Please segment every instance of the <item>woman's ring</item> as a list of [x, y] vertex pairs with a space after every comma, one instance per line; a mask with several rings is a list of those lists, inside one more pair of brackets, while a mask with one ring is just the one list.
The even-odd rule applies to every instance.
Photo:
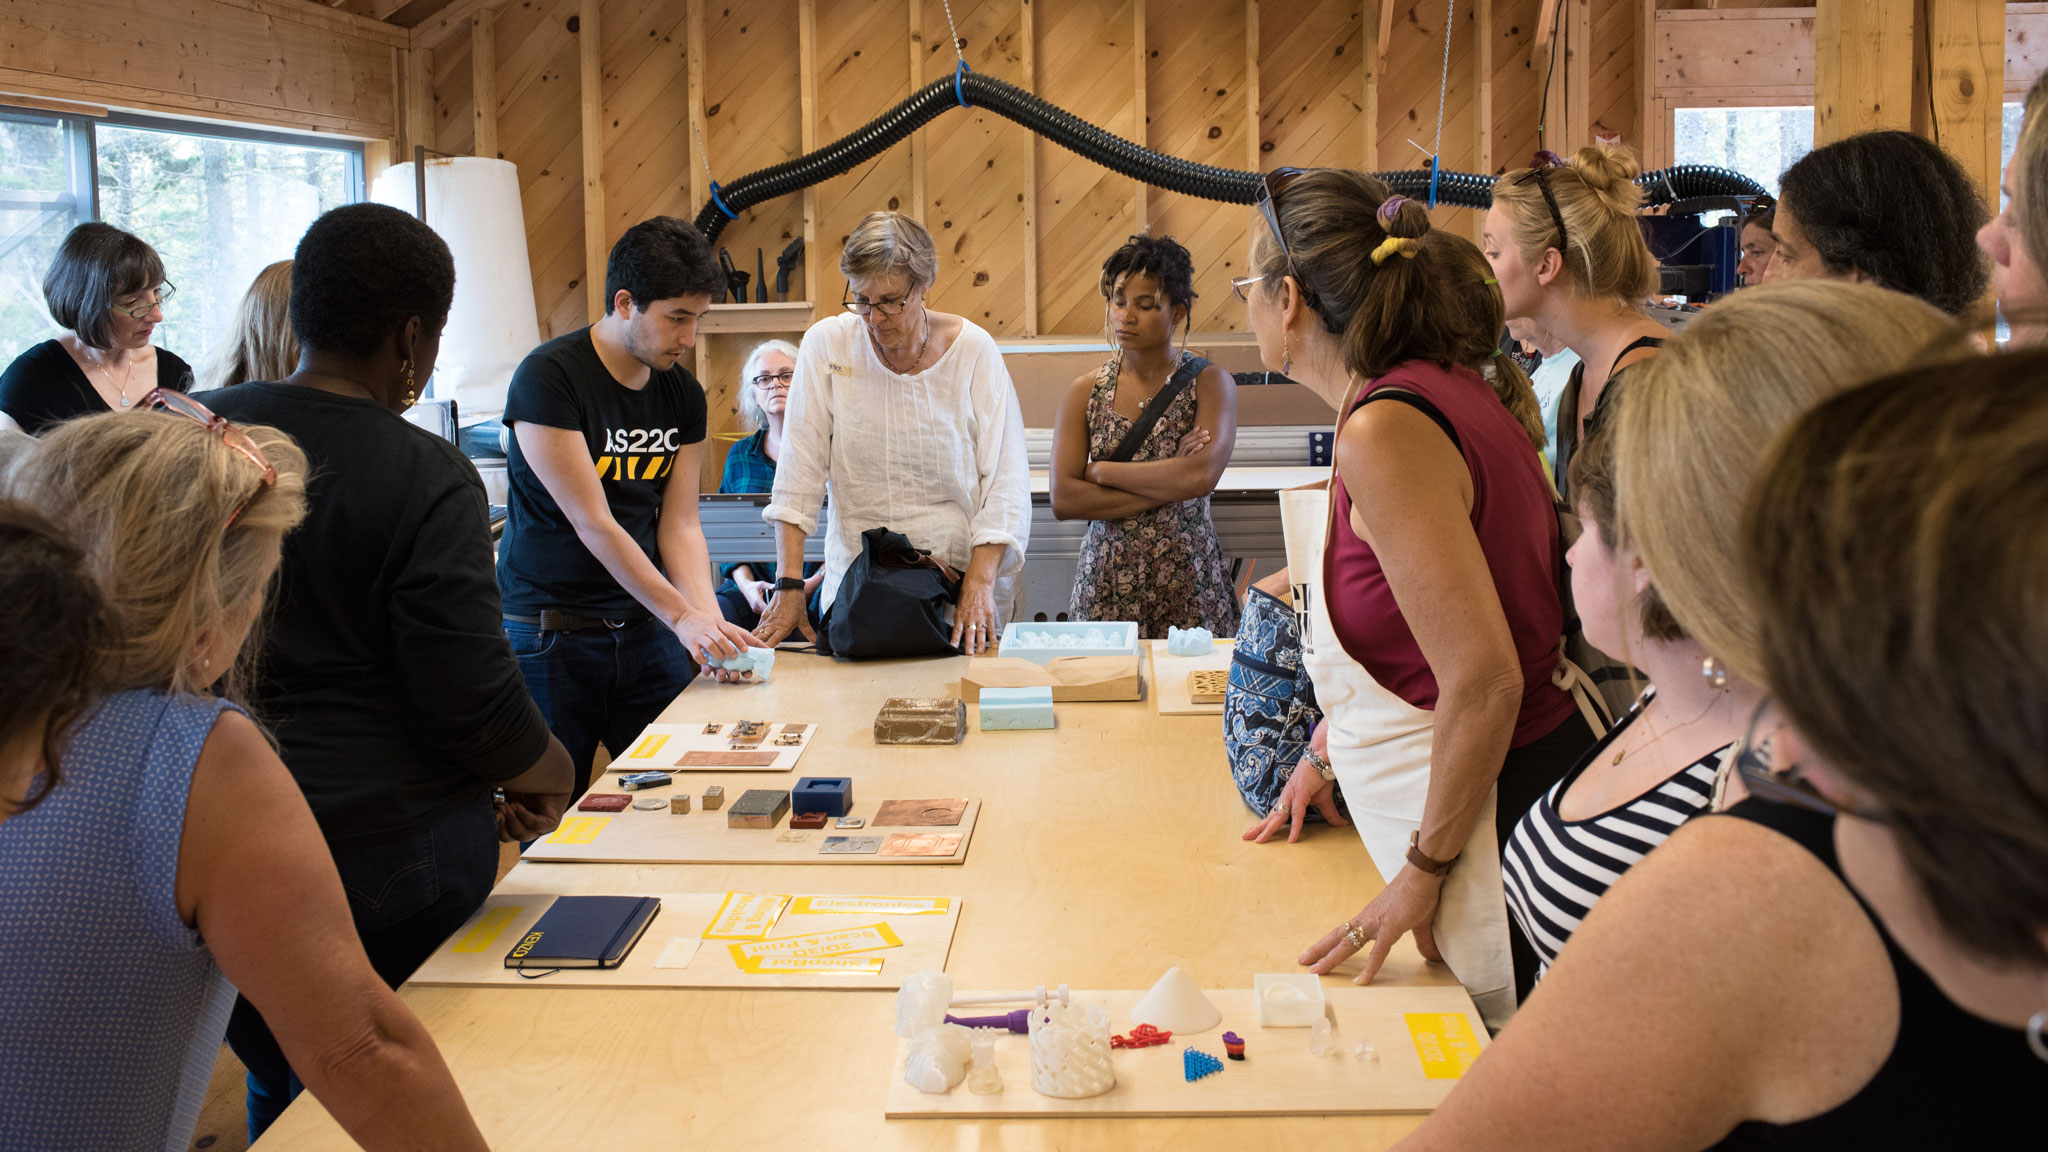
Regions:
[[1364, 927], [1354, 921], [1347, 921], [1344, 937], [1354, 950], [1363, 949], [1368, 940]]

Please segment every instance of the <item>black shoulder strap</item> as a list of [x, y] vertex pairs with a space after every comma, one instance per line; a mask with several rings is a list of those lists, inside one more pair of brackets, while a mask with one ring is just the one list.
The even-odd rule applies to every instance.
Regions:
[[1642, 337], [1630, 343], [1619, 353], [1610, 369], [1609, 375], [1610, 380], [1616, 372], [1620, 370], [1619, 366], [1621, 361], [1634, 351], [1645, 348], [1660, 348], [1665, 344], [1665, 339], [1660, 337]]
[[1147, 404], [1106, 462], [1128, 462], [1150, 434], [1169, 406], [1212, 362], [1201, 357], [1191, 356], [1184, 360], [1176, 371]]
[[1403, 403], [1415, 408], [1435, 422], [1462, 454], [1462, 443], [1450, 420], [1433, 402], [1414, 392], [1388, 387], [1369, 393], [1359, 403], [1358, 408], [1372, 402], [1385, 400]]

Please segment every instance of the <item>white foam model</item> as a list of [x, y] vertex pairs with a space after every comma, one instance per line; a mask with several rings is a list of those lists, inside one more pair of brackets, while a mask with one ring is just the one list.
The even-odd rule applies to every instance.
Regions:
[[1167, 971], [1131, 1010], [1133, 1024], [1148, 1024], [1178, 1035], [1199, 1033], [1216, 1027], [1222, 1020], [1221, 1013], [1182, 968], [1174, 967]]
[[1028, 1018], [1033, 1089], [1041, 1094], [1074, 1100], [1099, 1095], [1115, 1087], [1116, 1077], [1111, 1058], [1109, 1015], [1098, 1005], [1046, 1003], [1036, 1007]]
[[1254, 991], [1262, 1027], [1310, 1027], [1325, 1017], [1325, 998], [1319, 977], [1312, 973], [1283, 973], [1279, 974], [1254, 974]]
[[[435, 399], [455, 399], [463, 426], [502, 416], [512, 370], [540, 341], [517, 170], [511, 162], [483, 157], [430, 158], [426, 162], [426, 220], [449, 246], [456, 268], [456, 288], [430, 390], [420, 390]], [[371, 199], [413, 213], [416, 209], [415, 164], [408, 162], [393, 166], [377, 177]]]
[[969, 1030], [958, 1025], [942, 1024], [924, 1030], [914, 1038], [907, 1051], [904, 1075], [906, 1082], [926, 1093], [944, 1094], [966, 1076], [971, 1056], [972, 1039]]

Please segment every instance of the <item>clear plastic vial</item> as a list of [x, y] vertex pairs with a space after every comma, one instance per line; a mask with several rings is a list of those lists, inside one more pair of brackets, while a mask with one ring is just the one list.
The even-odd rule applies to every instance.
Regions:
[[994, 1059], [994, 1044], [999, 1033], [996, 1029], [977, 1028], [971, 1042], [971, 1066], [967, 1079], [967, 1086], [970, 1092], [984, 1095], [999, 1094], [1003, 1089], [1003, 1081]]

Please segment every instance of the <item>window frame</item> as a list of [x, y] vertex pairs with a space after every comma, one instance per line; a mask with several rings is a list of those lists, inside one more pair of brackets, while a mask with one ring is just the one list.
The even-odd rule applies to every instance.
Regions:
[[[365, 142], [357, 139], [312, 133], [254, 127], [218, 121], [177, 118], [117, 111], [111, 111], [97, 121], [110, 126], [183, 135], [341, 152], [348, 157], [349, 183], [353, 193], [352, 204], [368, 200], [366, 173]], [[94, 205], [97, 220], [97, 142], [95, 136], [93, 147], [95, 197]]]

